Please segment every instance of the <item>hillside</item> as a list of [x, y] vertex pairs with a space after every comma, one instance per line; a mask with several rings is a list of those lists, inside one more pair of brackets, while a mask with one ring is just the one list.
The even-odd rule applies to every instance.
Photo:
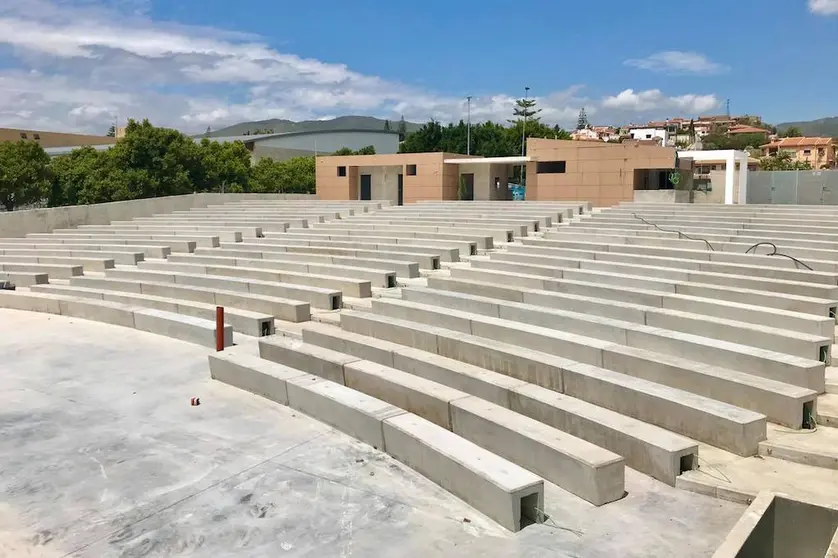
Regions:
[[[236, 136], [255, 131], [269, 129], [276, 133], [291, 132], [347, 130], [384, 130], [385, 120], [373, 117], [363, 116], [343, 116], [329, 120], [314, 120], [295, 122], [290, 120], [276, 119], [241, 123], [218, 130], [214, 130], [210, 133], [210, 137]], [[407, 131], [411, 132], [419, 128], [421, 124], [407, 122]], [[391, 128], [395, 131], [398, 126], [398, 120], [391, 120]]]
[[796, 127], [800, 129], [804, 135], [809, 136], [831, 137], [838, 138], [838, 117], [829, 117], [816, 120], [796, 122], [789, 122], [777, 124], [777, 129], [781, 132], [791, 127]]

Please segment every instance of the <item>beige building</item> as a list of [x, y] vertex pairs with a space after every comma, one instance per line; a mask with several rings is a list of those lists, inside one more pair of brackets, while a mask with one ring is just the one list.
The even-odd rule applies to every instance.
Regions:
[[113, 137], [79, 134], [53, 132], [22, 129], [0, 128], [0, 142], [10, 142], [22, 140], [35, 141], [44, 148], [93, 145], [104, 145], [116, 143], [117, 138]]
[[[651, 145], [541, 139], [527, 139], [527, 156], [486, 158], [438, 152], [383, 155], [325, 156], [317, 158], [316, 170], [317, 192], [320, 199], [343, 200], [386, 199], [397, 204], [428, 200], [455, 200], [461, 198], [479, 200], [512, 199], [508, 185], [515, 166], [526, 165], [526, 200], [588, 200], [599, 206], [610, 206], [622, 201], [633, 201], [636, 191], [673, 189], [669, 179], [676, 170], [677, 158], [675, 149]], [[677, 172], [682, 184], [692, 180], [692, 161], [682, 161]]]
[[796, 137], [792, 138], [781, 138], [761, 147], [764, 156], [772, 156], [782, 152], [789, 153], [795, 161], [808, 162], [815, 170], [834, 168], [838, 165], [836, 158], [836, 146], [833, 138], [823, 137]]

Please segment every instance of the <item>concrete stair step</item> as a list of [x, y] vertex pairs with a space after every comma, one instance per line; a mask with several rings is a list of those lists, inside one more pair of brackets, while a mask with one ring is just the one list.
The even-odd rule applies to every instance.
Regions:
[[819, 396], [817, 404], [817, 424], [829, 427], [838, 428], [838, 394], [828, 394], [830, 393]]
[[826, 389], [826, 393], [833, 394], [838, 394], [838, 367], [827, 367], [825, 371]]
[[819, 424], [816, 430], [791, 431], [774, 425], [769, 425], [767, 440], [760, 443], [759, 454], [765, 457], [771, 457], [810, 466], [838, 470], [838, 429]]

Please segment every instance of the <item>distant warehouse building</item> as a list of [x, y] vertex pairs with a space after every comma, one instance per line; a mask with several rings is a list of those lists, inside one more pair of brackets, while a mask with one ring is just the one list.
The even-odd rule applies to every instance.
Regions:
[[[379, 130], [341, 130], [337, 131], [308, 131], [222, 137], [213, 137], [208, 139], [223, 143], [235, 141], [243, 142], [255, 160], [266, 157], [276, 160], [285, 160], [293, 157], [320, 154], [331, 154], [343, 148], [347, 148], [356, 151], [368, 146], [374, 146], [376, 154], [396, 154], [399, 148], [399, 133], [395, 131]], [[195, 140], [200, 141], [202, 137]]]
[[[356, 151], [369, 146], [374, 146], [376, 154], [393, 154], [398, 152], [399, 144], [399, 132], [384, 130], [342, 130], [338, 131], [315, 131], [260, 134], [206, 138], [212, 141], [222, 143], [241, 141], [250, 152], [254, 161], [266, 157], [279, 161], [301, 156], [309, 156], [317, 154], [326, 155], [334, 153], [344, 147]], [[45, 150], [52, 157], [69, 154], [72, 150], [85, 145], [91, 145], [92, 142], [48, 148]], [[108, 150], [117, 138], [101, 138], [109, 141], [92, 146], [98, 150]], [[200, 136], [192, 138], [197, 142], [201, 142], [204, 138]]]

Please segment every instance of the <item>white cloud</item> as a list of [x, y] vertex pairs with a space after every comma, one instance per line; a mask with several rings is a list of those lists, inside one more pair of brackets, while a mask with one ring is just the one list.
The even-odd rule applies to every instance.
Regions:
[[[16, 64], [13, 68], [0, 68], [0, 125], [103, 133], [115, 118], [150, 118], [154, 123], [197, 132], [246, 120], [285, 119], [316, 119], [337, 114], [367, 114], [394, 119], [451, 121], [466, 117], [466, 103], [462, 97], [357, 72], [342, 64], [310, 59], [275, 50], [258, 37], [216, 29], [157, 22], [147, 18], [149, 0], [0, 0], [0, 45], [10, 47]], [[713, 95], [667, 96], [657, 90], [637, 92], [629, 89], [612, 97], [594, 98], [587, 96], [583, 85], [574, 85], [562, 91], [547, 92], [537, 98], [544, 122], [574, 125], [581, 106], [598, 122], [619, 123], [631, 115], [662, 116], [673, 111], [697, 112], [719, 103]], [[471, 104], [472, 121], [504, 121], [511, 116], [515, 98], [506, 93], [475, 94]]]
[[606, 97], [602, 102], [603, 107], [617, 110], [643, 113], [654, 110], [673, 111], [688, 114], [695, 114], [709, 111], [721, 105], [719, 99], [714, 95], [697, 95], [691, 94], [679, 96], [667, 97], [658, 89], [654, 89], [636, 92], [632, 89], [627, 89], [614, 96]]
[[815, 14], [824, 15], [838, 15], [838, 0], [809, 0], [808, 5], [811, 12]]
[[695, 52], [671, 51], [666, 51], [653, 54], [645, 58], [626, 60], [623, 64], [645, 70], [661, 73], [672, 74], [683, 74], [710, 75], [724, 73], [730, 69], [726, 66], [712, 61], [702, 54]]

